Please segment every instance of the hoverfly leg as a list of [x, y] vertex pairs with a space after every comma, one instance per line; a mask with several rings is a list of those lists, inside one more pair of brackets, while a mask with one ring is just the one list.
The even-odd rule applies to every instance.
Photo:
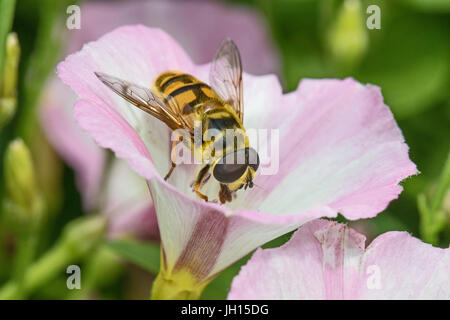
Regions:
[[193, 190], [197, 195], [200, 198], [206, 201], [208, 201], [208, 197], [202, 193], [201, 194], [200, 189], [205, 182], [209, 177], [208, 173], [210, 166], [209, 164], [205, 164], [200, 170], [197, 175], [197, 176], [193, 185]]
[[181, 136], [180, 135], [179, 140], [175, 140], [172, 146], [171, 153], [171, 167], [168, 172], [164, 178], [165, 181], [170, 177], [176, 166], [176, 162], [177, 150], [176, 148], [178, 144], [179, 143], [183, 141], [183, 137]]
[[229, 190], [228, 188], [227, 198], [225, 199], [229, 202], [233, 201], [232, 200], [232, 194]]
[[219, 199], [221, 204], [224, 204], [226, 202], [224, 194], [223, 195], [222, 191], [223, 190], [219, 191]]
[[194, 190], [194, 191], [197, 195], [200, 198], [206, 201], [207, 203], [208, 201], [208, 196], [205, 195], [199, 191], [200, 187], [201, 186], [197, 186], [197, 184]]
[[211, 174], [209, 174], [203, 179], [202, 184], [203, 187], [209, 180], [211, 176]]
[[176, 166], [176, 165], [173, 161], [171, 164], [171, 167], [166, 175], [165, 174], [164, 180], [167, 181], [167, 180], [171, 175]]
[[230, 189], [224, 184], [220, 184], [219, 198], [221, 203], [223, 204], [228, 201], [229, 202], [233, 201], [232, 200], [232, 195]]

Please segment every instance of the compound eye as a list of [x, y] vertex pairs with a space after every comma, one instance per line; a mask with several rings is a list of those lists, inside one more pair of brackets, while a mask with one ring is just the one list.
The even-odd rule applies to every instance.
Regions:
[[215, 166], [213, 171], [213, 175], [219, 182], [226, 183], [231, 183], [239, 179], [245, 172], [249, 166], [251, 167], [256, 171], [259, 165], [259, 158], [257, 153], [254, 149], [250, 148], [245, 148], [229, 154], [225, 155]]
[[245, 172], [247, 168], [247, 164], [233, 164], [221, 163], [217, 163], [214, 168], [213, 173], [214, 178], [223, 183], [231, 183], [239, 179]]

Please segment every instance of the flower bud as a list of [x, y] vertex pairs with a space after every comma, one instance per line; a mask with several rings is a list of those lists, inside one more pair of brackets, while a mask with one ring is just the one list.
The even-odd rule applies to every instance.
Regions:
[[41, 211], [41, 203], [39, 193], [36, 186], [34, 167], [29, 149], [21, 139], [16, 139], [9, 144], [5, 153], [4, 166], [4, 176], [6, 196], [6, 200], [10, 202], [13, 206], [19, 209], [29, 217]]
[[335, 22], [332, 25], [328, 35], [328, 45], [332, 56], [341, 67], [345, 69], [349, 69], [357, 65], [366, 52], [368, 45], [368, 37], [362, 10], [361, 5], [359, 0], [345, 0], [338, 12]]
[[10, 33], [7, 38], [5, 61], [1, 83], [0, 92], [0, 129], [10, 121], [15, 112], [17, 104], [17, 85], [18, 69], [20, 53], [20, 48], [16, 33]]

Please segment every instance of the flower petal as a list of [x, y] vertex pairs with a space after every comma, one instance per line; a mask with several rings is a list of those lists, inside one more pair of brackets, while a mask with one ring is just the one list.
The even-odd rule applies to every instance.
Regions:
[[258, 250], [235, 278], [228, 299], [448, 299], [450, 295], [450, 249], [440, 249], [424, 243], [405, 232], [388, 232], [375, 239], [370, 246], [365, 249], [365, 237], [342, 224], [323, 220], [316, 220], [301, 227], [283, 247], [272, 249]]
[[[134, 209], [133, 211], [128, 210], [116, 216], [110, 221], [109, 228], [109, 236], [113, 238], [125, 235], [132, 235], [135, 237], [144, 241], [159, 241], [160, 239], [155, 209], [151, 201], [147, 201], [147, 204], [138, 210]], [[149, 200], [148, 196], [147, 200]]]
[[[278, 103], [269, 105], [267, 120], [259, 119], [262, 127], [279, 127], [280, 144], [279, 157], [279, 170], [276, 175], [267, 175], [258, 177], [255, 182], [264, 188], [245, 195], [253, 198], [261, 211], [279, 213], [303, 212], [322, 205], [330, 206], [349, 219], [372, 217], [384, 210], [389, 202], [397, 197], [402, 188], [397, 184], [403, 179], [417, 172], [415, 165], [408, 158], [408, 148], [389, 108], [385, 105], [379, 88], [371, 85], [363, 85], [350, 78], [343, 80], [326, 79], [322, 80], [303, 79], [296, 91], [281, 98]], [[245, 110], [262, 108], [253, 105], [250, 97]]]

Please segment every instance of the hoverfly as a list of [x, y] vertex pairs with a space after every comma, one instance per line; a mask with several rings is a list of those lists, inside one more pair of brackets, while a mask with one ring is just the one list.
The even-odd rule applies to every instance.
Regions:
[[[259, 165], [259, 157], [256, 151], [250, 147], [248, 138], [243, 125], [242, 76], [242, 66], [240, 53], [234, 42], [230, 39], [225, 39], [219, 47], [212, 63], [209, 78], [210, 86], [191, 75], [177, 71], [167, 71], [158, 76], [151, 90], [102, 73], [96, 72], [97, 77], [114, 92], [135, 106], [164, 122], [171, 130], [184, 129], [189, 133], [184, 141], [188, 140], [190, 149], [195, 157], [201, 157], [203, 165], [196, 175], [192, 188], [199, 198], [208, 201], [208, 197], [201, 192], [201, 188], [212, 175], [218, 182], [220, 186], [218, 197], [221, 203], [231, 202], [233, 193], [242, 188], [253, 187], [253, 180]], [[173, 142], [171, 156], [171, 167], [164, 179], [168, 179], [176, 166], [176, 145], [183, 140], [182, 136]], [[209, 128], [221, 132], [212, 140], [202, 138]], [[194, 143], [194, 131], [200, 123], [202, 136], [201, 143]], [[232, 144], [226, 142], [227, 133], [230, 129], [237, 133]], [[219, 143], [226, 148], [217, 148]], [[222, 149], [216, 153], [216, 149]]]

